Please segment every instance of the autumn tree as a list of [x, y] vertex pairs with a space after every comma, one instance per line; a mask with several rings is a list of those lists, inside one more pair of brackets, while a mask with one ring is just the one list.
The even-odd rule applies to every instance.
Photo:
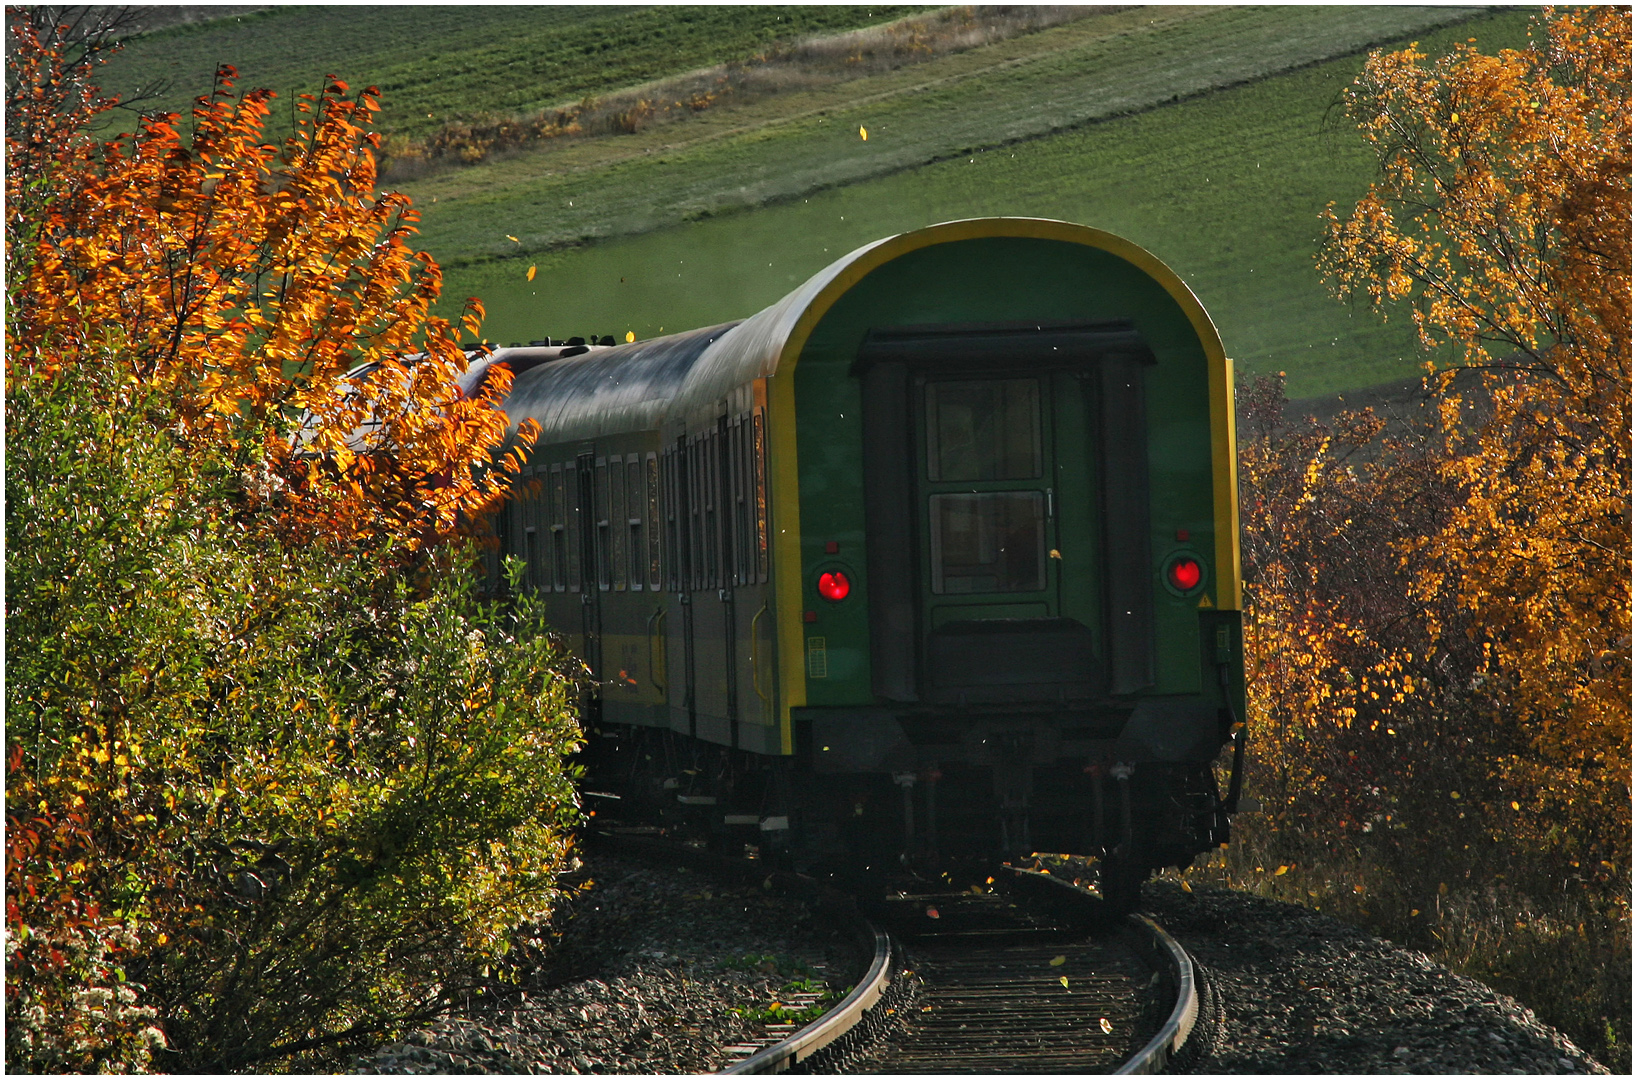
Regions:
[[151, 117], [136, 138], [99, 144], [88, 126], [104, 103], [89, 81], [96, 56], [67, 54], [29, 18], [16, 17], [8, 70], [6, 250], [6, 1004], [8, 1069], [33, 1072], [214, 1071], [332, 1065], [336, 1055], [484, 990], [518, 929], [550, 906], [578, 812], [566, 755], [579, 741], [570, 665], [527, 595], [502, 608], [475, 594], [468, 527], [499, 497], [516, 459], [499, 455], [505, 376], [474, 400], [455, 387], [465, 360], [449, 326], [428, 314], [441, 289], [436, 264], [412, 248], [414, 212], [403, 197], [374, 191], [370, 89], [353, 95], [338, 79], [298, 106], [301, 123], [282, 147], [259, 141], [269, 95], [232, 93], [229, 69], [189, 118]]
[[[1243, 834], [1264, 862], [1306, 866], [1292, 900], [1325, 895], [1325, 910], [1341, 910], [1518, 995], [1616, 1069], [1630, 1065], [1630, 158], [1630, 10], [1605, 7], [1545, 13], [1529, 47], [1486, 56], [1468, 43], [1432, 63], [1415, 48], [1371, 55], [1343, 103], [1378, 158], [1379, 177], [1345, 219], [1330, 207], [1319, 266], [1339, 296], [1362, 298], [1387, 314], [1407, 308], [1424, 342], [1457, 360], [1427, 373], [1419, 417], [1387, 423], [1367, 410], [1293, 423], [1276, 379], [1240, 388], [1241, 455], [1254, 789], [1265, 805], [1261, 828]], [[1445, 919], [1453, 906], [1472, 913], [1459, 932], [1487, 945], [1461, 952]]]
[[[60, 87], [85, 80], [88, 59], [71, 62], [39, 43], [30, 21], [17, 24], [16, 93], [8, 93], [7, 258], [26, 254], [26, 272], [12, 275], [7, 346], [19, 359], [7, 369], [48, 374], [97, 359], [115, 327], [133, 379], [168, 396], [176, 435], [191, 445], [216, 446], [246, 468], [249, 490], [280, 501], [287, 516], [338, 540], [398, 535], [416, 545], [444, 536], [499, 497], [516, 459], [491, 460], [507, 424], [496, 405], [510, 385], [499, 370], [476, 399], [463, 399], [455, 382], [466, 363], [449, 324], [428, 314], [441, 291], [441, 273], [430, 256], [411, 247], [417, 215], [405, 196], [375, 191], [374, 87], [353, 94], [337, 79], [296, 104], [297, 128], [281, 147], [260, 142], [271, 93], [235, 94], [229, 66], [194, 110], [187, 131], [175, 114], [148, 118], [135, 138], [97, 144], [86, 131], [88, 119], [112, 105], [84, 89], [69, 93]], [[464, 327], [473, 332], [483, 312], [469, 300]], [[296, 440], [288, 420], [307, 418]], [[367, 369], [367, 383], [345, 376]]]
[[[1428, 376], [1439, 397], [1444, 445], [1438, 476], [1460, 494], [1441, 528], [1405, 543], [1401, 554], [1419, 567], [1414, 594], [1428, 604], [1448, 594], [1471, 619], [1463, 632], [1483, 649], [1482, 681], [1495, 702], [1495, 718], [1527, 730], [1530, 749], [1496, 765], [1530, 790], [1533, 830], [1570, 832], [1589, 852], [1617, 854], [1629, 874], [1631, 382], [1631, 14], [1623, 7], [1547, 10], [1529, 47], [1488, 56], [1465, 44], [1430, 66], [1416, 49], [1372, 55], [1345, 104], [1379, 159], [1380, 177], [1345, 221], [1327, 211], [1328, 241], [1320, 263], [1340, 296], [1361, 295], [1380, 307], [1408, 306], [1425, 344], [1449, 343], [1462, 363]], [[1456, 391], [1457, 368], [1477, 376], [1477, 390]]]

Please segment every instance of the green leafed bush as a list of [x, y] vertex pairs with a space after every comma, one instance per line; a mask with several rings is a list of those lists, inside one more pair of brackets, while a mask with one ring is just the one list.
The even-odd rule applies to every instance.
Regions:
[[150, 417], [164, 412], [114, 375], [83, 369], [48, 378], [12, 368], [6, 403], [7, 1069], [19, 1071], [212, 1071], [314, 1067], [469, 993], [508, 946], [508, 931], [549, 908], [579, 814], [568, 756], [579, 744], [572, 668], [524, 592], [504, 608], [475, 594], [472, 548], [458, 544], [412, 557], [398, 550], [293, 545], [268, 525], [227, 463], [190, 452]]

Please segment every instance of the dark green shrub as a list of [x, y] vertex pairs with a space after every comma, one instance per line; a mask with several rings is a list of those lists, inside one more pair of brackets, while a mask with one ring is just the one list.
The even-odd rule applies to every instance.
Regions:
[[237, 473], [185, 449], [148, 418], [150, 401], [92, 371], [36, 378], [15, 374], [6, 402], [8, 867], [7, 1067], [27, 1071], [135, 1070], [162, 1032], [152, 1065], [173, 1072], [311, 1066], [330, 1054], [437, 1011], [481, 982], [515, 925], [549, 908], [578, 813], [567, 756], [580, 740], [568, 663], [526, 597], [505, 609], [474, 594], [469, 545], [410, 556], [398, 549], [292, 545], [246, 499]]

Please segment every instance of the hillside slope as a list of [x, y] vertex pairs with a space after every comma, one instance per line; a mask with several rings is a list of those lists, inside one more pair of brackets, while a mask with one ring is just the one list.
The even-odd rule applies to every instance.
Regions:
[[[274, 89], [285, 108], [297, 94], [316, 92], [327, 74], [356, 86], [377, 85], [385, 97], [379, 124], [386, 132], [420, 137], [456, 115], [541, 109], [697, 67], [745, 57], [777, 41], [883, 23], [921, 9], [907, 6], [792, 6], [320, 5], [230, 11], [221, 18], [165, 27], [131, 41], [100, 75], [105, 91], [124, 94], [162, 80], [169, 85], [155, 107], [186, 112], [195, 96], [207, 92], [217, 64], [230, 63], [239, 70], [242, 86]], [[275, 110], [275, 125], [288, 118]]]
[[[1325, 291], [1312, 265], [1320, 231], [1317, 215], [1328, 201], [1345, 203], [1362, 195], [1374, 164], [1355, 133], [1333, 116], [1332, 105], [1363, 63], [1356, 53], [1117, 117], [767, 204], [751, 211], [722, 213], [631, 236], [491, 261], [448, 258], [455, 245], [519, 250], [522, 244], [487, 242], [485, 213], [462, 201], [459, 215], [442, 218], [442, 204], [423, 200], [431, 249], [450, 262], [448, 296], [481, 295], [489, 307], [488, 335], [497, 342], [587, 333], [648, 336], [743, 316], [765, 306], [840, 254], [878, 237], [944, 220], [991, 214], [1055, 217], [1107, 228], [1151, 249], [1181, 274], [1211, 311], [1241, 374], [1285, 370], [1293, 396], [1332, 393], [1414, 374], [1423, 361], [1406, 318], [1384, 325], [1375, 315], [1338, 304]], [[1422, 37], [1429, 53], [1474, 36], [1484, 48], [1522, 43], [1527, 10], [1482, 14]], [[583, 199], [605, 207], [612, 191], [583, 189], [555, 213], [578, 213]], [[494, 225], [528, 242], [525, 218], [499, 216]], [[848, 118], [848, 135], [862, 149], [890, 139], [874, 125], [865, 144]], [[648, 171], [662, 193], [666, 169], [656, 165]], [[442, 231], [465, 222], [465, 236]]]
[[648, 231], [692, 218], [765, 204], [925, 165], [977, 148], [1001, 146], [1257, 79], [1470, 18], [1475, 9], [1387, 7], [1145, 7], [1108, 13], [974, 50], [827, 87], [704, 112], [685, 124], [613, 139], [556, 142], [511, 158], [398, 185], [422, 206], [426, 247], [447, 264], [518, 252], [507, 236], [519, 237], [523, 252]]
[[[757, 94], [721, 94], [709, 107], [627, 133], [557, 138], [477, 164], [395, 181], [422, 211], [420, 243], [446, 267], [446, 297], [481, 296], [490, 310], [485, 333], [499, 342], [582, 333], [647, 335], [746, 316], [847, 250], [884, 235], [959, 217], [994, 214], [1055, 217], [1104, 227], [1144, 244], [1181, 273], [1213, 313], [1241, 372], [1287, 370], [1293, 395], [1329, 393], [1412, 374], [1422, 361], [1408, 327], [1336, 305], [1313, 272], [1320, 208], [1361, 194], [1373, 163], [1333, 107], [1370, 47], [1424, 37], [1427, 52], [1475, 35], [1483, 48], [1521, 43], [1527, 10], [1436, 7], [1163, 7], [1074, 9], [1069, 22], [958, 51], [926, 50], [912, 34], [907, 56], [824, 80], [766, 80]], [[892, 22], [908, 8], [350, 8], [277, 9], [162, 31], [142, 39], [110, 69], [109, 83], [177, 71], [176, 95], [224, 58], [241, 66], [241, 84], [309, 90], [321, 69], [386, 90], [385, 129], [420, 139], [458, 113], [523, 112], [595, 92], [614, 102], [779, 58], [803, 35]], [[971, 17], [995, 23], [1007, 16], [979, 7]]]

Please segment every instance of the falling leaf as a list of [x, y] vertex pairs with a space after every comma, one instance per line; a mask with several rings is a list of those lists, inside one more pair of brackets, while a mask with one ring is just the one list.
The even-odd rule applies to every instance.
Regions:
[[633, 342], [635, 339], [634, 331], [630, 331], [628, 330], [625, 336], [625, 341], [628, 343]]
[[1066, 955], [1058, 955], [1049, 961], [1050, 966], [1056, 967], [1061, 966], [1066, 963]]
[[936, 919], [940, 918], [938, 910], [934, 907], [929, 906], [926, 910], [926, 914], [930, 918]]
[[531, 265], [528, 269], [526, 279], [530, 281], [534, 280], [537, 272], [537, 265]]
[[516, 243], [520, 243], [520, 239], [507, 233], [506, 238]]
[[1106, 1017], [1100, 1019], [1100, 1027], [1105, 1034], [1110, 1034], [1113, 1030], [1113, 1026], [1110, 1020]]
[[1066, 989], [1069, 987], [1069, 979], [1065, 976], [1061, 976], [1059, 979], [1060, 984]]
[[867, 141], [868, 135], [866, 128], [860, 125], [859, 132], [861, 140]]
[[1049, 551], [1049, 557], [1055, 559], [1061, 560], [1062, 558], [1061, 552], [1057, 549], [1054, 548]]
[[1410, 913], [1411, 917], [1418, 916], [1420, 913], [1420, 909], [1412, 909]]
[[1280, 876], [1286, 874], [1291, 867], [1288, 865], [1280, 865], [1274, 873], [1274, 876]]
[[1184, 891], [1190, 893], [1192, 892], [1191, 886], [1186, 879], [1179, 879], [1179, 883]]

